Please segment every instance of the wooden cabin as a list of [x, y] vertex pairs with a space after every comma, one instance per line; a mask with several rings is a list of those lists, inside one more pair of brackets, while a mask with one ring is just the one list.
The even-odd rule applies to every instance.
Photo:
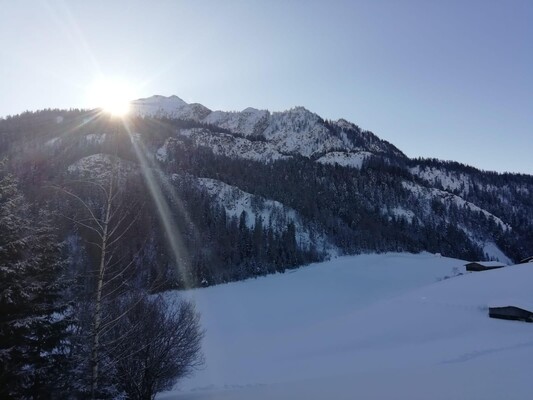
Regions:
[[528, 322], [533, 322], [533, 312], [521, 307], [513, 306], [504, 306], [502, 307], [489, 307], [489, 317], [493, 318], [511, 320], [516, 320]]
[[471, 262], [467, 264], [465, 264], [466, 270], [467, 271], [473, 272], [484, 271], [505, 267], [505, 264], [501, 263], [502, 262], [488, 261], [479, 261], [477, 262]]

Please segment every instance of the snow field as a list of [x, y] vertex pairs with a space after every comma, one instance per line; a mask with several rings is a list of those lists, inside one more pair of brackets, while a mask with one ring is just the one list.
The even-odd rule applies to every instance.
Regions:
[[533, 324], [489, 319], [487, 306], [502, 299], [526, 302], [532, 299], [533, 268], [523, 265], [443, 279], [463, 269], [464, 261], [424, 253], [419, 255], [405, 254], [364, 255], [340, 258], [306, 267], [287, 273], [186, 292], [185, 296], [195, 300], [207, 332], [204, 344], [207, 366], [193, 377], [180, 383], [180, 389], [160, 395], [160, 399], [296, 399], [352, 398], [379, 399], [529, 399], [533, 386], [530, 376], [530, 368], [533, 357]]

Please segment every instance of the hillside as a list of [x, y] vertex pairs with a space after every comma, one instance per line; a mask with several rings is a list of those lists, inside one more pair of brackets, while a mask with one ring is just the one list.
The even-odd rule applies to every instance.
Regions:
[[[105, 184], [112, 169], [119, 175], [120, 197], [138, 208], [136, 223], [122, 248], [130, 254], [136, 254], [139, 271], [144, 264], [152, 266], [143, 280], [153, 290], [211, 285], [279, 272], [337, 255], [395, 251], [415, 252], [426, 251], [469, 260], [495, 259], [509, 264], [530, 255], [533, 241], [533, 176], [489, 172], [453, 162], [408, 158], [392, 144], [346, 120], [329, 121], [302, 107], [278, 112], [248, 108], [242, 111], [213, 111], [199, 104], [189, 104], [177, 97], [154, 96], [132, 102], [132, 114], [123, 121], [94, 110], [44, 110], [0, 119], [0, 155], [7, 158], [7, 168], [17, 176], [30, 201], [55, 207], [62, 214], [77, 213], [75, 204], [49, 188], [79, 186], [83, 182]], [[82, 244], [88, 232], [73, 229], [65, 219], [57, 218], [62, 236]], [[75, 189], [96, 207], [102, 200], [86, 186]], [[92, 248], [84, 246], [91, 263]]]
[[533, 270], [529, 265], [518, 265], [488, 272], [474, 273], [443, 279], [463, 270], [464, 261], [425, 254], [390, 254], [345, 257], [299, 269], [290, 274], [277, 275], [210, 288], [188, 291], [182, 294], [194, 299], [202, 314], [207, 333], [205, 341], [206, 368], [181, 384], [181, 390], [160, 395], [159, 399], [322, 399], [326, 398], [349, 399], [356, 397], [368, 399], [402, 398], [417, 399], [528, 399], [533, 386], [528, 374], [533, 350], [533, 324], [488, 318], [488, 305], [530, 301]]

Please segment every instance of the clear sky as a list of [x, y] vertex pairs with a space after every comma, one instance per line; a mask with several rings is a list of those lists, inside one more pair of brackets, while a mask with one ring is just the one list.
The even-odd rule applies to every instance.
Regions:
[[145, 1], [23, 1], [0, 0], [0, 116], [44, 108], [89, 107], [88, 88], [98, 77], [128, 81], [135, 86], [135, 97], [176, 94], [188, 102], [199, 102], [212, 109], [240, 110], [249, 106], [277, 111], [301, 105], [328, 119], [345, 118], [391, 142], [411, 157], [421, 156], [455, 160], [488, 170], [533, 173], [533, 0], [423, 0], [313, 1], [309, 0]]

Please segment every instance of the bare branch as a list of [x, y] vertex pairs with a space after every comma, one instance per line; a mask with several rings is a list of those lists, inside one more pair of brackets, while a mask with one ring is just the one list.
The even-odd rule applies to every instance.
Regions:
[[94, 222], [99, 226], [99, 228], [103, 230], [103, 226], [101, 224], [99, 220], [94, 214], [92, 210], [83, 199], [77, 195], [63, 188], [56, 186], [51, 186], [57, 190], [61, 191], [66, 194], [74, 198], [80, 202], [89, 213]]
[[93, 231], [94, 232], [101, 238], [102, 238], [102, 232], [97, 229], [80, 221], [73, 218], [69, 217], [65, 215], [60, 214], [62, 217], [78, 225], [86, 228]]

